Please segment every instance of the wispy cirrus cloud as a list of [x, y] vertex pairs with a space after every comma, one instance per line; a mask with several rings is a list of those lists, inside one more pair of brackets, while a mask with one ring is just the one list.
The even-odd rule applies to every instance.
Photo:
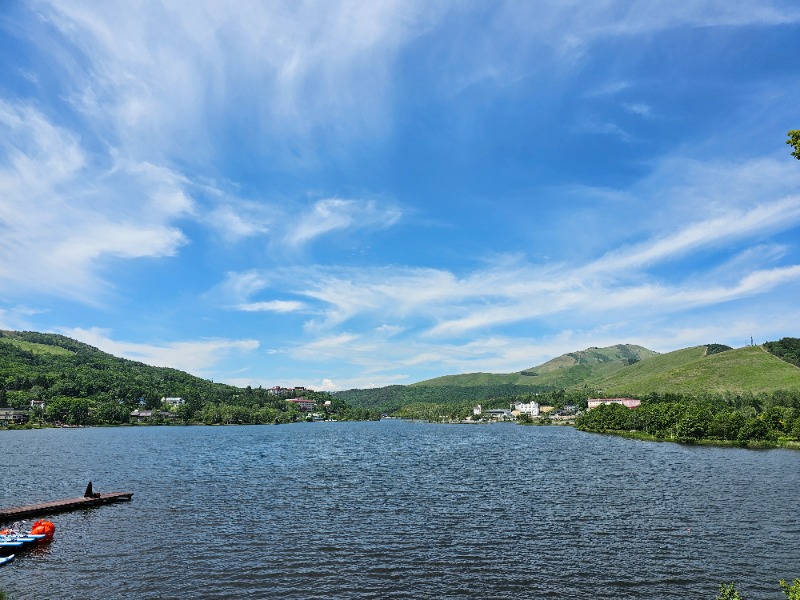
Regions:
[[766, 236], [777, 230], [784, 229], [800, 222], [800, 196], [792, 196], [773, 202], [761, 204], [747, 210], [729, 209], [717, 217], [693, 223], [689, 223], [680, 230], [663, 237], [651, 239], [638, 245], [626, 247], [613, 251], [587, 266], [581, 275], [589, 275], [600, 270], [613, 271], [621, 271], [631, 268], [641, 268], [660, 261], [674, 259], [700, 248], [714, 247], [731, 240], [754, 236]]
[[271, 301], [244, 303], [235, 306], [234, 308], [246, 312], [265, 312], [286, 313], [299, 311], [306, 307], [305, 303], [294, 301], [288, 301], [275, 300]]
[[[140, 151], [146, 143], [153, 150], [175, 155], [188, 146], [208, 159], [214, 151], [207, 118], [222, 115], [236, 127], [236, 114], [245, 109], [253, 118], [245, 126], [267, 140], [290, 135], [298, 142], [289, 154], [280, 154], [281, 159], [314, 160], [315, 148], [306, 144], [321, 128], [335, 128], [339, 139], [373, 134], [384, 127], [390, 63], [398, 48], [414, 35], [414, 24], [431, 12], [418, 2], [385, 2], [367, 6], [358, 2], [264, 4], [249, 0], [238, 4], [235, 11], [214, 2], [202, 2], [187, 10], [157, 2], [143, 2], [135, 7], [121, 4], [99, 6], [92, 2], [41, 3], [40, 10], [47, 22], [64, 37], [79, 60], [69, 54], [62, 61], [71, 67], [72, 101], [81, 112], [99, 120], [98, 127], [114, 132], [120, 145]], [[88, 69], [76, 71], [74, 64], [92, 60]], [[327, 116], [333, 114], [340, 116], [334, 123]]]
[[401, 218], [401, 211], [394, 207], [380, 207], [373, 201], [358, 201], [346, 199], [331, 198], [318, 201], [306, 212], [300, 214], [286, 235], [285, 241], [291, 246], [296, 247], [310, 242], [320, 236], [337, 230], [382, 229], [392, 226]]
[[[800, 225], [800, 198], [780, 196], [793, 175], [775, 161], [758, 159], [749, 164], [692, 165], [684, 178], [677, 178], [673, 189], [660, 191], [662, 203], [650, 209], [661, 219], [641, 219], [637, 242], [612, 238], [606, 241], [615, 246], [583, 264], [566, 262], [536, 265], [519, 256], [501, 258], [493, 264], [460, 274], [448, 269], [399, 266], [375, 268], [317, 267], [272, 271], [273, 285], [303, 302], [312, 318], [306, 322], [306, 331], [339, 347], [350, 347], [355, 355], [360, 349], [377, 343], [382, 356], [391, 351], [382, 336], [383, 327], [394, 334], [392, 342], [413, 337], [421, 344], [451, 343], [460, 347], [465, 336], [479, 336], [509, 326], [524, 327], [533, 322], [617, 322], [637, 318], [645, 322], [703, 307], [716, 307], [742, 299], [764, 296], [781, 287], [796, 288], [800, 279], [800, 266], [786, 261], [786, 249], [763, 241]], [[620, 211], [626, 211], [631, 197], [650, 195], [663, 176], [659, 175], [629, 190], [612, 191], [615, 198], [621, 194]], [[702, 261], [692, 270], [671, 272], [668, 267], [700, 253], [721, 253], [716, 259]], [[769, 181], [764, 185], [753, 175], [757, 172], [784, 175], [781, 185]], [[261, 298], [270, 296], [274, 288], [264, 285], [253, 291]], [[360, 335], [338, 335], [357, 322]], [[697, 207], [697, 202], [710, 190], [711, 199]], [[413, 353], [424, 362], [428, 353]], [[245, 281], [256, 275], [244, 273]], [[368, 323], [374, 330], [363, 331]], [[726, 197], [728, 204], [716, 200]]]

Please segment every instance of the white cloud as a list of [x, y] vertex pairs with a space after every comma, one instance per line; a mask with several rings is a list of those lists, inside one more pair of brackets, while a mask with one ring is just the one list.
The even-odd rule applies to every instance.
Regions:
[[169, 170], [146, 163], [119, 160], [109, 167], [96, 165], [76, 135], [49, 122], [43, 114], [31, 107], [0, 102], [0, 149], [7, 157], [0, 169], [0, 209], [2, 232], [0, 239], [0, 279], [17, 291], [37, 290], [94, 303], [106, 288], [99, 274], [103, 257], [172, 257], [188, 240], [172, 222], [192, 212], [192, 202], [183, 189], [184, 180]]
[[716, 246], [733, 239], [738, 239], [759, 235], [767, 235], [774, 231], [789, 228], [800, 223], [800, 195], [758, 205], [748, 210], [729, 209], [718, 217], [689, 224], [682, 229], [662, 238], [648, 241], [636, 246], [622, 248], [612, 252], [586, 267], [585, 274], [601, 271], [619, 271], [630, 268], [638, 268], [661, 261], [679, 257], [691, 251], [699, 248]]
[[[712, 306], [764, 293], [785, 285], [795, 285], [800, 271], [797, 265], [781, 263], [786, 251], [751, 251], [751, 244], [763, 248], [762, 239], [800, 225], [800, 200], [794, 197], [758, 202], [762, 190], [741, 185], [752, 165], [732, 165], [728, 169], [713, 169], [718, 181], [732, 181], [729, 185], [738, 186], [728, 207], [715, 203], [705, 218], [678, 224], [677, 210], [670, 219], [653, 223], [650, 239], [618, 248], [585, 265], [532, 265], [520, 260], [503, 261], [460, 277], [444, 269], [416, 269], [404, 267], [373, 269], [318, 268], [293, 275], [304, 283], [291, 283], [285, 273], [274, 274], [297, 296], [313, 301], [318, 317], [309, 324], [308, 331], [329, 332], [350, 321], [375, 322], [375, 335], [383, 335], [380, 325], [390, 318], [396, 326], [444, 339], [462, 336], [470, 332], [568, 314], [575, 319], [600, 318], [624, 312], [646, 316], [661, 312], [678, 313], [693, 307]], [[693, 274], [660, 276], [657, 270], [702, 250], [715, 250], [723, 246], [726, 258], [735, 252], [737, 269], [717, 267], [722, 259], [713, 259]], [[706, 172], [693, 185], [686, 180], [672, 192], [683, 206], [683, 195], [697, 196], [706, 189]], [[769, 171], [772, 163], [756, 160]], [[734, 171], [740, 175], [726, 178]], [[718, 193], [724, 195], [726, 185]]]
[[220, 361], [232, 354], [246, 354], [259, 348], [259, 342], [251, 339], [240, 340], [218, 339], [208, 339], [157, 344], [149, 344], [121, 341], [111, 338], [108, 330], [96, 328], [61, 329], [63, 334], [88, 344], [113, 355], [155, 366], [175, 368], [198, 376], [218, 365]]
[[33, 329], [31, 317], [46, 313], [47, 311], [23, 305], [18, 305], [7, 308], [0, 308], [0, 330], [29, 330]]
[[358, 201], [333, 198], [317, 201], [308, 212], [300, 215], [289, 229], [286, 238], [286, 242], [294, 247], [307, 243], [324, 234], [337, 230], [345, 229], [350, 231], [367, 228], [375, 228], [382, 229], [393, 225], [397, 222], [401, 215], [400, 211], [394, 207], [382, 208], [372, 201]]
[[623, 108], [632, 113], [640, 116], [647, 117], [651, 116], [652, 108], [648, 105], [644, 103], [623, 103], [622, 106]]
[[[211, 1], [182, 5], [165, 5], [159, 2], [97, 4], [93, 2], [41, 3], [40, 11], [67, 41], [62, 64], [70, 68], [73, 103], [86, 115], [98, 120], [98, 128], [113, 132], [119, 144], [138, 153], [145, 147], [177, 156], [184, 147], [211, 158], [215, 151], [208, 125], [213, 117], [232, 114], [233, 122], [243, 110], [251, 116], [247, 124], [237, 123], [268, 142], [277, 138], [292, 139], [292, 152], [280, 155], [280, 160], [314, 161], [313, 137], [320, 129], [333, 130], [340, 142], [353, 137], [370, 136], [385, 129], [391, 63], [398, 49], [415, 35], [415, 25], [430, 18], [427, 3], [391, 1], [367, 4], [351, 1], [316, 3], [263, 3], [256, 0], [243, 0], [232, 7]], [[76, 71], [74, 65], [89, 57], [92, 62], [85, 71]]]
[[256, 236], [265, 235], [270, 232], [276, 217], [274, 208], [264, 203], [237, 201], [229, 198], [222, 202], [212, 206], [205, 221], [207, 225], [221, 232], [228, 241], [237, 241], [241, 239]]
[[223, 297], [226, 304], [245, 304], [255, 294], [267, 288], [270, 284], [269, 280], [262, 273], [254, 269], [242, 272], [230, 272], [226, 273], [224, 281], [212, 293]]
[[306, 306], [304, 303], [295, 301], [266, 301], [262, 302], [244, 303], [236, 306], [235, 309], [247, 312], [273, 312], [280, 313], [295, 312], [301, 310]]

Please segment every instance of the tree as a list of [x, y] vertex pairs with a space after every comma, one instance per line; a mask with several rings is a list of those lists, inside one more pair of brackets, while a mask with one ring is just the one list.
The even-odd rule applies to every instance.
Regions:
[[676, 436], [680, 439], [685, 440], [697, 440], [705, 437], [709, 429], [709, 425], [711, 417], [709, 412], [697, 406], [690, 406], [685, 409], [683, 417], [677, 423], [675, 429]]
[[800, 161], [800, 130], [790, 130], [788, 133], [789, 138], [786, 143], [794, 148], [792, 155]]
[[800, 579], [795, 578], [792, 584], [788, 584], [784, 579], [780, 580], [780, 585], [782, 589], [786, 595], [788, 600], [800, 600]]
[[728, 584], [721, 584], [718, 596], [717, 596], [716, 600], [743, 600], [743, 598], [736, 589], [733, 583]]
[[752, 440], [769, 440], [777, 437], [769, 428], [767, 424], [763, 420], [756, 418], [752, 418], [747, 420], [740, 430], [737, 437], [739, 442], [746, 442]]
[[717, 438], [723, 440], [736, 440], [740, 430], [747, 420], [741, 413], [734, 411], [723, 411], [716, 414], [713, 419], [711, 424], [710, 431]]

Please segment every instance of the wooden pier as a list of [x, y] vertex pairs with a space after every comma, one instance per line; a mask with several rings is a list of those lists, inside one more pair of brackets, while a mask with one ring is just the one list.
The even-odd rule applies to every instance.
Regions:
[[5, 509], [0, 509], [0, 523], [8, 523], [32, 517], [41, 516], [90, 508], [108, 504], [130, 501], [133, 494], [129, 492], [111, 492], [113, 493], [96, 494], [91, 497], [82, 497], [48, 502]]

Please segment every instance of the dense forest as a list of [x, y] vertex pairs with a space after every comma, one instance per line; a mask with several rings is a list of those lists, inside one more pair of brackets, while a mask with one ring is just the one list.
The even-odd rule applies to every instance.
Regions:
[[[133, 410], [150, 410], [154, 412], [143, 421], [154, 423], [165, 422], [197, 422], [209, 424], [242, 423], [281, 423], [301, 420], [307, 417], [286, 399], [300, 395], [316, 401], [324, 416], [341, 420], [379, 418], [379, 413], [361, 408], [352, 408], [343, 400], [324, 393], [305, 390], [300, 392], [288, 391], [278, 394], [263, 388], [240, 388], [205, 380], [175, 369], [149, 366], [139, 362], [118, 358], [64, 336], [31, 332], [0, 332], [0, 406], [21, 409], [30, 408], [32, 401], [44, 401], [44, 407], [31, 409], [31, 421], [85, 425], [129, 423]], [[186, 403], [175, 407], [162, 403], [164, 397], [181, 397]]]

